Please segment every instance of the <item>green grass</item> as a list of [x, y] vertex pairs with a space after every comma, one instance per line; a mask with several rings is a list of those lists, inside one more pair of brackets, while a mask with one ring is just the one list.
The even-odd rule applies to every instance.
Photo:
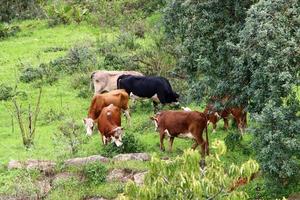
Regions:
[[[60, 161], [71, 157], [84, 156], [88, 156], [102, 153], [102, 145], [101, 140], [97, 131], [87, 141], [74, 156], [66, 153], [62, 158], [61, 148], [54, 145], [53, 140], [53, 133], [57, 132], [62, 120], [54, 121], [45, 125], [45, 114], [51, 109], [62, 112], [66, 118], [74, 118], [79, 124], [86, 115], [90, 103], [90, 99], [84, 99], [77, 97], [78, 91], [71, 88], [72, 77], [61, 73], [61, 79], [53, 85], [44, 87], [41, 103], [41, 112], [39, 118], [34, 145], [31, 149], [27, 150], [23, 147], [20, 132], [15, 122], [15, 131], [12, 133], [11, 121], [11, 117], [5, 107], [10, 103], [1, 102], [0, 107], [0, 163], [5, 165], [11, 160], [39, 159]], [[107, 38], [107, 40], [115, 40], [119, 30], [112, 30], [101, 29], [85, 25], [62, 25], [52, 28], [48, 28], [45, 21], [36, 21], [30, 21], [16, 22], [21, 26], [21, 32], [15, 37], [11, 37], [0, 42], [0, 84], [3, 83], [13, 86], [18, 79], [21, 65], [29, 65], [36, 66], [41, 63], [46, 63], [54, 59], [65, 55], [68, 49], [78, 42], [85, 41], [96, 43], [98, 38]], [[154, 131], [154, 126], [149, 117], [153, 114], [151, 102], [143, 104], [139, 102], [132, 114], [132, 126], [128, 127], [123, 117], [122, 122], [125, 129], [125, 133], [132, 133], [139, 138], [148, 153], [153, 154], [155, 153], [162, 157], [174, 157], [183, 153], [184, 149], [190, 148], [193, 142], [191, 140], [179, 139], [175, 139], [173, 147], [173, 152], [168, 152], [168, 141], [165, 140], [166, 151], [162, 153], [159, 149], [159, 137], [158, 133]], [[80, 199], [91, 196], [101, 196], [109, 198], [114, 198], [119, 193], [123, 191], [123, 184], [117, 183], [94, 185], [73, 181], [69, 181], [55, 188], [46, 199], [60, 199], [63, 193], [67, 199]], [[239, 164], [248, 159], [250, 155], [243, 154], [241, 148], [238, 148], [233, 151], [228, 151], [223, 159], [225, 164], [233, 162]], [[109, 168], [129, 168], [141, 171], [146, 170], [148, 163], [144, 163], [133, 161], [132, 162], [114, 163], [108, 163]], [[28, 99], [21, 102], [25, 107], [30, 101], [33, 105], [36, 100], [38, 91], [32, 84], [19, 83], [19, 88], [28, 93]], [[228, 133], [222, 129], [224, 122], [220, 122], [216, 133], [211, 134], [211, 127], [209, 127], [209, 132], [210, 142], [216, 139], [224, 139]], [[4, 188], [4, 184], [5, 180], [14, 180], [10, 177], [15, 177], [14, 172], [8, 172], [2, 171], [2, 177], [6, 177], [0, 184], [1, 192]], [[139, 39], [138, 42], [141, 46], [146, 47], [150, 45], [153, 41], [148, 34], [145, 39]], [[188, 106], [194, 110], [202, 111], [204, 106], [193, 104]], [[242, 143], [244, 145], [249, 144], [252, 136], [246, 135]], [[54, 52], [44, 51], [50, 48], [56, 47], [62, 48], [62, 51]], [[127, 51], [123, 54], [130, 54]], [[86, 134], [83, 130], [82, 135]]]

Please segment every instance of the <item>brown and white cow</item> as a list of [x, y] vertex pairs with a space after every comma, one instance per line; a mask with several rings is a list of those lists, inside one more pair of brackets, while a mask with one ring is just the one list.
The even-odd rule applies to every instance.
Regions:
[[121, 109], [118, 107], [111, 104], [108, 106], [103, 108], [100, 115], [96, 121], [97, 121], [98, 129], [101, 134], [101, 138], [104, 145], [111, 141], [115, 143], [118, 147], [122, 145], [122, 139], [123, 129], [121, 126]]
[[110, 92], [101, 94], [98, 94], [94, 96], [91, 102], [88, 113], [88, 117], [84, 119], [84, 123], [86, 127], [87, 133], [88, 136], [92, 135], [93, 128], [94, 124], [94, 120], [96, 120], [99, 116], [103, 108], [111, 104], [120, 108], [125, 113], [127, 120], [127, 121], [130, 125], [130, 120], [129, 107], [128, 102], [129, 104], [129, 96], [126, 91], [122, 90], [114, 90]]
[[99, 94], [117, 89], [117, 79], [122, 75], [130, 75], [143, 76], [143, 74], [139, 72], [133, 71], [114, 71], [100, 70], [98, 71], [94, 71], [91, 75], [91, 81], [94, 88], [94, 92], [95, 94]]
[[[175, 137], [184, 138], [190, 138], [195, 140], [195, 144], [191, 147], [194, 149], [199, 145], [201, 146], [201, 153], [202, 157], [209, 154], [209, 150], [208, 146], [209, 144], [208, 140], [207, 127], [207, 119], [205, 114], [200, 112], [194, 111], [163, 111], [158, 113], [153, 117], [150, 118], [154, 121], [156, 127], [156, 131], [160, 132], [160, 149], [164, 151], [164, 146], [163, 141], [165, 136], [169, 137], [169, 150], [172, 151], [172, 147], [173, 143]], [[202, 136], [204, 128], [206, 131], [206, 139], [204, 140]]]
[[213, 132], [215, 132], [216, 131], [217, 123], [221, 117], [224, 121], [224, 129], [226, 129], [227, 130], [229, 126], [228, 123], [228, 119], [230, 115], [232, 115], [241, 133], [244, 133], [244, 131], [247, 125], [247, 113], [243, 107], [225, 107], [224, 109], [218, 110], [215, 107], [213, 103], [208, 103], [204, 111], [205, 115], [206, 114], [209, 121], [208, 122], [213, 124]]

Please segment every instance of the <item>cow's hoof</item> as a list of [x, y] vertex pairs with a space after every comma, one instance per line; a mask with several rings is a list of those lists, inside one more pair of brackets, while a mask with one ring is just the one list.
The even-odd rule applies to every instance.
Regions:
[[201, 159], [199, 164], [201, 169], [204, 169], [206, 165], [205, 160], [206, 159]]
[[161, 148], [160, 151], [162, 152], [166, 152], [164, 151], [166, 150]]

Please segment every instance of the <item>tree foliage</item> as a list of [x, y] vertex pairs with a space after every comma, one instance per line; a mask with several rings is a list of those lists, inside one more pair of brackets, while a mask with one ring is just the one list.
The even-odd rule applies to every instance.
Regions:
[[196, 151], [190, 150], [186, 150], [182, 156], [178, 156], [173, 160], [164, 161], [156, 157], [153, 158], [150, 164], [150, 169], [145, 179], [144, 185], [138, 186], [132, 182], [127, 185], [124, 196], [121, 199], [185, 199], [247, 199], [248, 195], [242, 191], [234, 190], [233, 188], [235, 184], [241, 177], [245, 177], [249, 181], [252, 174], [258, 171], [258, 166], [257, 162], [251, 159], [240, 166], [233, 164], [226, 168], [221, 160], [221, 156], [226, 152], [226, 145], [221, 141], [215, 141], [212, 146], [215, 150], [214, 154], [207, 157], [206, 162], [207, 165], [204, 171], [201, 171], [199, 164], [200, 154]]

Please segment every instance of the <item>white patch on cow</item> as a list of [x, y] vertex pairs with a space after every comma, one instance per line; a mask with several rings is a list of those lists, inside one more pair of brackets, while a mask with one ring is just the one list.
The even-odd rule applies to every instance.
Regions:
[[207, 124], [208, 125], [209, 125], [210, 121], [208, 119]]
[[[118, 147], [122, 145], [123, 144], [122, 141], [123, 128], [122, 127], [118, 127], [114, 129], [113, 128], [114, 135], [110, 138], [112, 138], [112, 142], [114, 142], [117, 146]], [[115, 137], [118, 136], [118, 139]]]
[[150, 98], [154, 101], [159, 103], [160, 102], [158, 97], [157, 94], [154, 95]]
[[154, 120], [155, 127], [155, 131], [159, 130], [158, 129], [158, 124], [156, 120]]
[[177, 136], [180, 138], [187, 138], [194, 139], [194, 137], [192, 133], [190, 132], [186, 133], [181, 133]]
[[102, 136], [104, 144], [106, 144], [106, 137], [104, 135]]
[[193, 111], [188, 107], [180, 107], [185, 111], [190, 111], [188, 112]]
[[221, 118], [221, 116], [217, 113], [219, 112], [215, 112], [214, 114], [217, 118]]
[[93, 132], [94, 120], [90, 118], [86, 118], [85, 117], [84, 122], [86, 129], [86, 134], [87, 136], [91, 136]]
[[110, 116], [112, 114], [109, 110], [109, 112], [107, 112], [107, 116]]
[[165, 132], [167, 137], [171, 137], [171, 136], [168, 130], [166, 129], [163, 131]]

